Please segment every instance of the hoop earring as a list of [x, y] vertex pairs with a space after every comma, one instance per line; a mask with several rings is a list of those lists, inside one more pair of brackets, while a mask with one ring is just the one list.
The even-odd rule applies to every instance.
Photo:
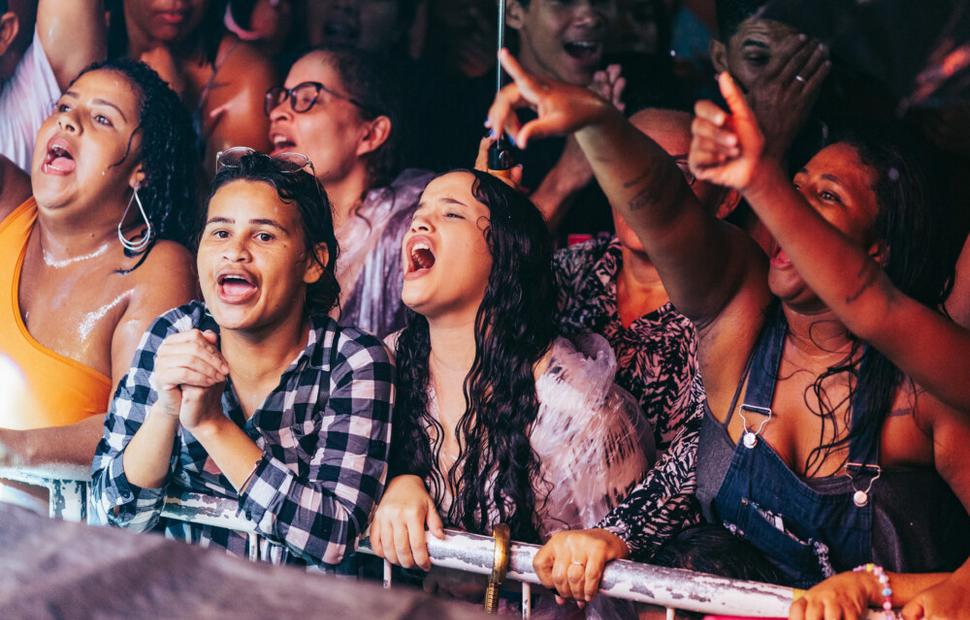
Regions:
[[[139, 253], [146, 249], [151, 242], [152, 232], [152, 227], [137, 192], [137, 187], [134, 187], [133, 193], [118, 225], [117, 230], [119, 240], [122, 246], [127, 250], [133, 253]], [[133, 201], [137, 203], [138, 208], [142, 218], [146, 225], [146, 230], [144, 236], [138, 241], [133, 242], [127, 239], [123, 233], [123, 224]]]

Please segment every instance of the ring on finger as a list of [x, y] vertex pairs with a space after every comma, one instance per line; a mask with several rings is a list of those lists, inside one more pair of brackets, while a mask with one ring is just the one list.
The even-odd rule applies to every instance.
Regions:
[[800, 75], [796, 75], [793, 79], [799, 82], [804, 83], [806, 82], [806, 78]]

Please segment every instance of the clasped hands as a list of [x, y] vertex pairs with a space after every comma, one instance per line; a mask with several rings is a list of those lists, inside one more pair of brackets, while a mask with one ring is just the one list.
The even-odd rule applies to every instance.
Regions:
[[181, 425], [192, 433], [225, 421], [221, 406], [221, 399], [230, 367], [216, 346], [218, 336], [214, 332], [193, 329], [166, 337], [156, 355], [153, 381], [158, 397], [155, 407], [166, 415], [177, 418]]

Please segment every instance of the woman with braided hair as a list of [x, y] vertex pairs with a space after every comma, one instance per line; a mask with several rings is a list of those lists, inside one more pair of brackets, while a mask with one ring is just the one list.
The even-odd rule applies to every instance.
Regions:
[[[197, 168], [189, 119], [177, 97], [148, 65], [127, 59], [91, 66], [70, 84], [39, 131], [32, 165], [31, 196], [16, 204], [24, 194], [15, 182], [0, 187], [0, 278], [3, 290], [12, 292], [0, 314], [0, 354], [19, 370], [15, 378], [27, 399], [27, 406], [0, 408], [0, 440], [10, 465], [43, 469], [58, 464], [87, 464], [91, 461], [111, 392], [128, 366], [136, 346], [150, 321], [163, 311], [188, 301], [195, 291], [186, 233], [195, 216]], [[46, 513], [45, 490], [0, 485], [0, 500], [8, 499]]]

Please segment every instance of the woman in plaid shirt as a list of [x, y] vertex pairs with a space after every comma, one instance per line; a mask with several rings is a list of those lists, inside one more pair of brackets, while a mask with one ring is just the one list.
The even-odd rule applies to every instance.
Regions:
[[[275, 563], [336, 565], [363, 526], [384, 485], [393, 393], [393, 367], [380, 340], [351, 328], [341, 328], [327, 315], [340, 293], [334, 274], [337, 251], [329, 204], [314, 177], [303, 170], [310, 161], [297, 153], [273, 158], [236, 148], [219, 157], [221, 170], [214, 181], [196, 263], [204, 302], [195, 301], [162, 315], [143, 337], [130, 370], [116, 392], [94, 460], [94, 496], [99, 514], [112, 525], [145, 531], [155, 527], [170, 484], [231, 498], [264, 538], [262, 554]], [[165, 533], [172, 538], [225, 548], [242, 557], [250, 552], [245, 535], [213, 527], [165, 522]]]

